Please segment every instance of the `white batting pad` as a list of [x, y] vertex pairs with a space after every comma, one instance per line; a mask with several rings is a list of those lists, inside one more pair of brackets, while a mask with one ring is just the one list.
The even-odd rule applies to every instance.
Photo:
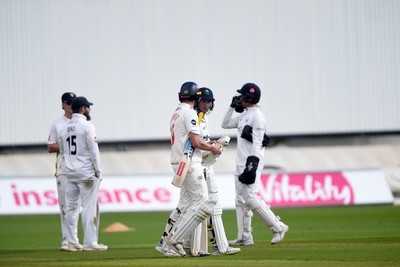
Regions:
[[198, 256], [201, 246], [201, 241], [202, 227], [202, 223], [200, 223], [195, 229], [193, 233], [192, 232], [191, 243], [191, 255], [195, 257], [196, 256]]
[[[175, 222], [179, 219], [180, 213], [180, 212], [176, 207], [171, 213], [167, 221], [163, 235], [163, 237], [168, 235], [168, 234], [172, 229], [174, 226]], [[166, 242], [162, 242], [162, 248], [167, 249], [169, 248], [168, 244]]]
[[265, 203], [259, 199], [251, 198], [246, 201], [246, 205], [256, 214], [260, 217], [265, 224], [274, 232], [278, 232], [282, 231], [282, 224], [281, 224], [279, 219]]
[[211, 213], [214, 204], [213, 204], [207, 202], [198, 209], [194, 211], [192, 210], [186, 210], [181, 216], [180, 220], [178, 220], [169, 235], [168, 235], [172, 243], [178, 243], [178, 242], [182, 243], [184, 239], [188, 237], [202, 221], [204, 221]]
[[238, 234], [237, 239], [239, 240], [243, 240], [252, 239], [252, 229], [251, 225], [252, 219], [252, 212], [247, 212], [243, 211], [242, 207], [237, 207], [236, 210], [237, 225], [238, 229]]
[[221, 214], [216, 215], [212, 215], [209, 221], [210, 225], [208, 227], [210, 239], [215, 240], [215, 243], [218, 247], [219, 252], [222, 254], [226, 252], [229, 246], [228, 242], [224, 228], [221, 215], [222, 213], [222, 208], [221, 210]]

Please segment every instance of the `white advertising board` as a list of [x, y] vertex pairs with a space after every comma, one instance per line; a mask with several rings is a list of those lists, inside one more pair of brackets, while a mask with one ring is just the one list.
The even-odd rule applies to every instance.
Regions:
[[[273, 207], [319, 206], [330, 205], [349, 205], [370, 204], [393, 203], [393, 196], [381, 170], [373, 169], [367, 170], [308, 173], [283, 173], [263, 174], [260, 181], [259, 196]], [[163, 175], [139, 175], [117, 176], [105, 176], [100, 187], [99, 200], [102, 212], [170, 211], [175, 208], [179, 198], [179, 189], [171, 185], [171, 174]], [[13, 214], [50, 214], [59, 212], [55, 177], [0, 177], [0, 215]], [[216, 177], [218, 181], [220, 203], [224, 209], [234, 209], [235, 197], [233, 174], [216, 174]]]
[[[94, 1], [48, 0], [23, 1], [3, 0], [0, 4], [0, 57], [1, 61], [0, 82], [0, 109], [1, 119], [0, 146], [45, 144], [51, 122], [62, 113], [60, 99], [62, 93], [70, 90], [87, 97], [93, 103], [92, 116], [100, 142], [116, 142], [169, 140], [169, 120], [178, 102], [177, 94], [183, 82], [191, 80], [213, 89], [216, 102], [209, 125], [215, 136], [234, 135], [233, 131], [220, 128], [221, 121], [237, 89], [247, 82], [255, 82], [262, 90], [260, 104], [266, 117], [269, 134], [274, 135], [298, 135], [396, 132], [400, 131], [399, 89], [400, 85], [400, 0], [334, 1], [313, 1], [308, 0], [270, 1], [214, 0], [192, 1], [173, 0], [167, 1], [121, 1], [99, 0]], [[34, 109], [37, 121], [28, 116]], [[243, 17], [243, 12], [252, 15]], [[110, 108], [114, 103], [118, 108]]]

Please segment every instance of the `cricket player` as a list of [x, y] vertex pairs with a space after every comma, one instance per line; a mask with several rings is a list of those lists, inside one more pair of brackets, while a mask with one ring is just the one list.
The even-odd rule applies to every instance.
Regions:
[[[68, 244], [67, 251], [104, 251], [109, 248], [105, 245], [98, 243], [99, 214], [98, 207], [98, 192], [101, 180], [101, 168], [100, 155], [94, 126], [90, 121], [90, 112], [92, 103], [88, 101], [85, 97], [76, 97], [72, 102], [73, 115], [70, 121], [63, 129], [61, 137], [63, 142], [61, 147], [65, 157], [66, 170], [67, 180], [67, 206], [66, 210], [67, 224], [67, 236]], [[84, 238], [83, 247], [80, 243], [77, 235], [79, 202], [81, 202], [82, 208], [82, 223]]]
[[[205, 224], [205, 227], [198, 226], [188, 239], [186, 239], [183, 245], [187, 254], [200, 257], [209, 256], [208, 249], [207, 222], [211, 243], [213, 247], [212, 255], [220, 255], [224, 254], [231, 255], [240, 252], [240, 248], [235, 248], [229, 247], [222, 221], [222, 207], [218, 204], [217, 185], [214, 177], [214, 173], [211, 165], [216, 162], [216, 158], [220, 155], [215, 156], [209, 151], [202, 151], [202, 159], [203, 171], [206, 180], [209, 199], [215, 200], [216, 205], [207, 221], [203, 221], [202, 224]], [[195, 107], [198, 113], [202, 112], [204, 115], [200, 122], [200, 134], [203, 140], [207, 142], [211, 142], [208, 127], [208, 119], [207, 115], [210, 114], [214, 107], [214, 101], [213, 92], [209, 89], [205, 87], [199, 88], [200, 94], [200, 99]], [[168, 221], [163, 235], [166, 236], [173, 227], [180, 214], [180, 210], [185, 206], [183, 199], [181, 198], [177, 208], [172, 212]], [[180, 255], [170, 250], [169, 246], [164, 243], [162, 238], [157, 245], [156, 250], [168, 257], [174, 257]], [[207, 159], [206, 164], [203, 164], [206, 157]]]
[[[63, 251], [67, 250], [68, 243], [66, 235], [66, 190], [67, 180], [65, 166], [64, 156], [60, 152], [60, 141], [61, 131], [65, 125], [69, 122], [72, 117], [73, 112], [72, 111], [71, 104], [72, 100], [76, 97], [75, 93], [71, 92], [65, 92], [61, 97], [61, 106], [64, 111], [64, 114], [53, 122], [50, 128], [47, 144], [47, 148], [49, 153], [56, 153], [56, 166], [55, 174], [57, 186], [58, 198], [58, 202], [60, 211], [61, 231], [62, 237], [60, 250]], [[77, 212], [79, 213], [79, 209]]]
[[[205, 142], [201, 139], [197, 113], [195, 110], [200, 94], [198, 85], [193, 82], [186, 82], [182, 85], [178, 95], [180, 103], [172, 116], [170, 121], [171, 143], [171, 164], [175, 173], [183, 156], [184, 148], [190, 137], [191, 145], [195, 148], [192, 156], [189, 170], [183, 183], [180, 193], [180, 199], [179, 203], [184, 203], [184, 207], [179, 207], [171, 213], [170, 218], [177, 218], [173, 228], [165, 233], [163, 240], [167, 243], [170, 248], [183, 257], [188, 254], [183, 247], [183, 241], [193, 234], [192, 240], [200, 245], [200, 234], [195, 234], [201, 227], [201, 223], [210, 215], [215, 202], [208, 199], [207, 188], [203, 173], [201, 150], [210, 151], [215, 155], [221, 154], [221, 149], [219, 145]], [[191, 251], [191, 256], [198, 256], [199, 251]]]
[[[241, 95], [233, 97], [232, 102], [223, 119], [222, 128], [226, 129], [233, 128], [238, 128], [237, 139], [236, 168], [235, 175], [235, 184], [236, 198], [235, 202], [237, 219], [237, 224], [238, 230], [237, 239], [228, 242], [231, 245], [254, 245], [251, 224], [253, 212], [257, 214], [265, 224], [269, 227], [273, 234], [271, 244], [275, 244], [282, 241], [289, 227], [281, 221], [279, 217], [275, 215], [267, 204], [258, 196], [260, 176], [264, 166], [264, 151], [268, 143], [268, 139], [266, 133], [266, 125], [264, 116], [260, 108], [257, 104], [260, 100], [261, 94], [260, 88], [255, 83], [246, 83], [237, 92]], [[234, 111], [241, 114], [233, 116]]]
[[[208, 156], [209, 152], [203, 152], [202, 161], [204, 175], [206, 180], [209, 198], [215, 201], [216, 203], [212, 210], [211, 214], [207, 220], [207, 227], [212, 247], [212, 255], [232, 255], [240, 252], [241, 248], [234, 248], [229, 246], [226, 236], [222, 219], [222, 206], [219, 204], [217, 183], [212, 165], [215, 161], [205, 163], [204, 158]], [[209, 142], [210, 140], [210, 132], [208, 126], [208, 116], [212, 111], [214, 107], [214, 103], [215, 99], [212, 90], [205, 87], [198, 89], [201, 93], [199, 102], [197, 106], [197, 111], [205, 114], [200, 124], [200, 129], [201, 135], [204, 141]]]

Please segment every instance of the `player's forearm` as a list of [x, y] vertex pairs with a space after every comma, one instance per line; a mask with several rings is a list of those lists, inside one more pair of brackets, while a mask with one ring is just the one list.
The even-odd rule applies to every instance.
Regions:
[[96, 145], [94, 142], [93, 144], [89, 145], [90, 149], [90, 153], [92, 162], [96, 177], [99, 178], [101, 174], [101, 167], [100, 154], [97, 143]]
[[209, 151], [216, 155], [221, 154], [221, 150], [218, 143], [214, 145], [211, 143], [215, 143], [216, 142], [208, 143], [210, 142], [206, 142], [199, 138], [193, 138], [194, 140], [191, 139], [192, 145], [194, 147], [197, 149], [208, 151]]
[[225, 115], [224, 116], [221, 126], [222, 128], [227, 129], [236, 128], [238, 124], [238, 120], [235, 118], [231, 118], [233, 117], [233, 113], [234, 109], [235, 108], [229, 107]]
[[95, 174], [95, 175], [98, 179], [101, 175], [101, 167], [100, 158], [98, 154], [96, 155], [92, 155], [92, 162]]
[[55, 143], [53, 144], [48, 144], [47, 147], [49, 153], [58, 153], [59, 151], [59, 144]]
[[195, 148], [200, 150], [211, 151], [212, 147], [213, 146], [208, 143], [204, 141], [201, 141], [203, 142], [199, 142], [196, 146], [194, 146]]

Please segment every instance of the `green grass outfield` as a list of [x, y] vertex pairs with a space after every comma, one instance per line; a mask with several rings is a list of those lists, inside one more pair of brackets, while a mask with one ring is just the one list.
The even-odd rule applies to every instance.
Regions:
[[[238, 266], [242, 267], [257, 266], [374, 266], [400, 266], [400, 207], [388, 205], [369, 206], [290, 208], [274, 209], [275, 213], [281, 216], [290, 229], [282, 243], [275, 245], [270, 245], [271, 234], [256, 216], [253, 220], [255, 245], [243, 247], [241, 253], [230, 256], [224, 255], [199, 258], [167, 258], [157, 252], [154, 248], [161, 235], [169, 212], [119, 213], [103, 213], [101, 219], [101, 230], [116, 221], [136, 229], [132, 232], [100, 233], [100, 242], [108, 245], [110, 250], [103, 252], [62, 252], [58, 251], [60, 239], [59, 215], [0, 216], [0, 266], [169, 266]], [[235, 239], [236, 231], [235, 211], [224, 211], [223, 218], [228, 239]]]

